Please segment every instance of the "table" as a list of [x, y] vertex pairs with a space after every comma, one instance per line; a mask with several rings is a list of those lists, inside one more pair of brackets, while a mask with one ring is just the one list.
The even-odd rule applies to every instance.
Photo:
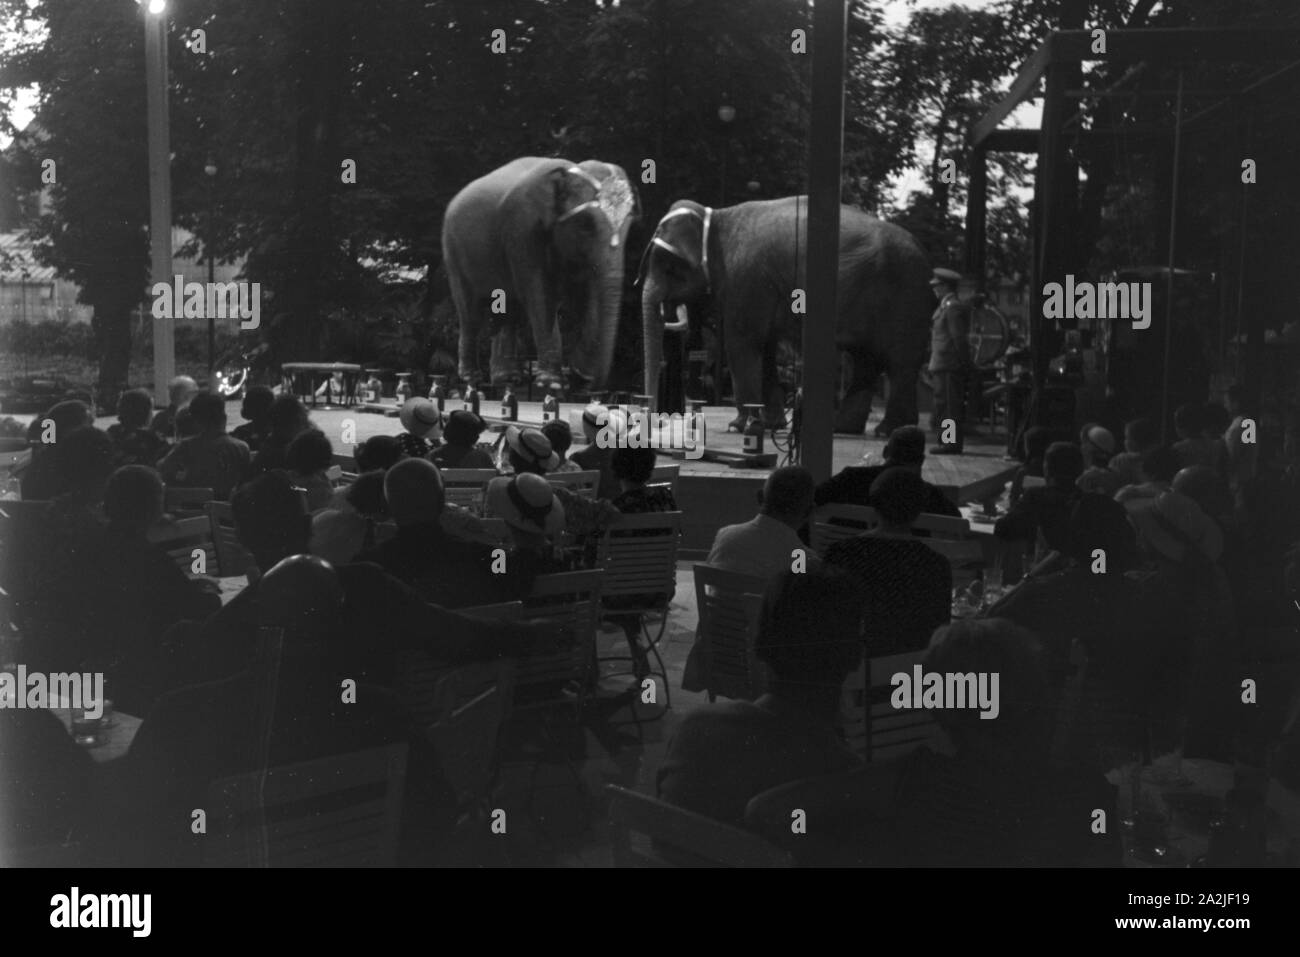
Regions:
[[[1233, 765], [1206, 759], [1183, 759], [1179, 768], [1187, 783], [1170, 783], [1161, 777], [1160, 765], [1148, 765], [1141, 768], [1139, 806], [1163, 812], [1169, 817], [1164, 829], [1164, 844], [1169, 850], [1163, 859], [1139, 850], [1127, 833], [1124, 837], [1124, 866], [1133, 868], [1184, 867], [1192, 865], [1208, 853], [1210, 842], [1208, 823], [1202, 814], [1187, 808], [1191, 802], [1221, 802], [1234, 786], [1235, 771]], [[1285, 856], [1300, 836], [1300, 798], [1275, 781], [1270, 781], [1264, 798], [1269, 812], [1266, 827], [1266, 850], [1270, 856]], [[1123, 771], [1115, 769], [1106, 776], [1113, 785], [1122, 786]]]
[[[341, 406], [348, 407], [356, 404], [358, 387], [363, 368], [358, 364], [340, 363], [283, 363], [281, 367], [284, 390], [300, 397], [309, 400], [313, 408], [317, 406], [317, 398], [316, 391], [320, 384], [337, 372], [342, 373], [343, 385]], [[308, 384], [306, 389], [298, 388], [304, 381]], [[327, 393], [325, 407], [331, 406]]]
[[[85, 746], [96, 764], [104, 764], [119, 759], [126, 754], [142, 723], [142, 718], [116, 711], [108, 718], [109, 724], [97, 733], [98, 744]], [[53, 711], [70, 735], [72, 724], [72, 709], [68, 706], [69, 702], [60, 698]]]

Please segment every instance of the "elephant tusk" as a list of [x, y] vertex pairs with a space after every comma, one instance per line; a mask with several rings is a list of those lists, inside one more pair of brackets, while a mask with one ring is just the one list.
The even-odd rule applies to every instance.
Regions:
[[664, 329], [670, 332], [682, 332], [689, 329], [689, 314], [685, 304], [679, 304], [676, 310], [677, 322], [665, 322]]

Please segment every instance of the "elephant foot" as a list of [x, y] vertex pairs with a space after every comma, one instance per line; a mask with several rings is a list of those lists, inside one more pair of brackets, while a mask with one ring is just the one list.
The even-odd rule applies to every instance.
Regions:
[[728, 433], [733, 432], [743, 432], [747, 419], [743, 414], [736, 416], [727, 426], [726, 430]]
[[865, 428], [869, 417], [871, 405], [871, 394], [864, 390], [857, 393], [846, 396], [836, 415], [833, 430], [836, 434], [851, 434], [857, 436], [861, 436]]
[[534, 387], [543, 390], [548, 390], [552, 384], [558, 384], [563, 388], [565, 382], [563, 376], [558, 372], [549, 369], [542, 370], [537, 373], [533, 383]]
[[770, 431], [780, 431], [786, 429], [789, 424], [786, 417], [783, 412], [778, 412], [774, 413], [765, 413], [764, 424], [765, 428]]

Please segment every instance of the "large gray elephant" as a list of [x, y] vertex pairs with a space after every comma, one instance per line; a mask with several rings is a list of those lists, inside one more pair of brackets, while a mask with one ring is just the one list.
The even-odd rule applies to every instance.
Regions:
[[[685, 333], [696, 316], [711, 311], [732, 376], [737, 406], [764, 403], [769, 423], [781, 420], [781, 399], [776, 380], [776, 348], [783, 338], [799, 343], [801, 315], [793, 313], [794, 289], [805, 289], [807, 197], [790, 197], [712, 209], [691, 201], [677, 201], [662, 219], [640, 262], [646, 390], [657, 402], [665, 332]], [[857, 210], [842, 206], [839, 279], [835, 342], [852, 359], [852, 378], [837, 414], [836, 431], [860, 434], [866, 425], [874, 382], [882, 371], [890, 377], [890, 394], [880, 432], [917, 422], [916, 383], [928, 347], [930, 319], [935, 305], [928, 283], [932, 273], [928, 257], [910, 232]]]
[[623, 168], [593, 159], [576, 164], [563, 158], [519, 158], [468, 184], [452, 200], [446, 211], [442, 233], [443, 255], [459, 322], [459, 372], [465, 378], [477, 378], [477, 341], [486, 325], [492, 332], [490, 375], [497, 382], [515, 374], [516, 336], [526, 321], [538, 355], [537, 384], [543, 387], [561, 380], [563, 367], [596, 387], [604, 386], [610, 368], [621, 303], [626, 238], [638, 207], [637, 195]]

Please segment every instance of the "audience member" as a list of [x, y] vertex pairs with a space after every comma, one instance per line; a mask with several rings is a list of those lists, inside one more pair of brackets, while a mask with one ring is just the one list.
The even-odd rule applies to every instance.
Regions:
[[546, 436], [559, 460], [559, 464], [551, 472], [562, 472], [581, 471], [581, 466], [566, 457], [572, 444], [572, 433], [569, 423], [558, 417], [547, 421], [541, 426], [541, 432]]
[[1213, 440], [1205, 435], [1206, 421], [1204, 406], [1198, 403], [1189, 403], [1178, 407], [1175, 412], [1174, 423], [1179, 440], [1173, 444], [1173, 450], [1178, 457], [1180, 469], [1200, 465], [1213, 468], [1216, 463], [1215, 446]]
[[602, 430], [617, 430], [623, 421], [619, 415], [600, 404], [592, 403], [585, 408], [582, 414], [582, 428], [587, 443], [586, 447], [571, 454], [568, 458], [584, 470], [600, 471], [600, 481], [596, 492], [600, 499], [612, 499], [619, 493], [618, 482], [612, 471], [612, 458], [615, 444], [604, 447], [597, 440]]
[[367, 439], [353, 448], [358, 474], [373, 471], [385, 471], [404, 457], [400, 440], [396, 436], [378, 435]]
[[845, 748], [836, 731], [842, 684], [862, 656], [858, 631], [863, 601], [854, 578], [835, 568], [817, 568], [802, 574], [786, 572], [770, 594], [754, 652], [772, 674], [768, 691], [755, 701], [734, 701], [703, 706], [685, 715], [669, 745], [667, 755], [657, 774], [657, 792], [663, 800], [730, 824], [740, 825], [747, 802], [756, 795], [785, 782], [840, 772], [860, 764], [860, 760]]
[[285, 453], [285, 466], [291, 480], [296, 486], [306, 489], [309, 510], [315, 512], [328, 507], [334, 497], [334, 489], [327, 473], [333, 463], [333, 448], [327, 436], [320, 429], [310, 428], [302, 432], [291, 441]]
[[1115, 441], [1113, 435], [1104, 427], [1094, 424], [1088, 424], [1083, 427], [1080, 434], [1080, 450], [1084, 457], [1085, 469], [1076, 483], [1080, 490], [1087, 493], [1097, 493], [1111, 498], [1125, 482], [1117, 473], [1110, 470], [1108, 465], [1115, 452]]
[[442, 469], [496, 469], [491, 454], [477, 446], [478, 438], [486, 427], [482, 419], [472, 411], [465, 409], [453, 410], [448, 416], [444, 436], [444, 444], [430, 453], [430, 460]]
[[118, 401], [118, 422], [108, 428], [107, 433], [115, 446], [116, 462], [119, 466], [135, 464], [153, 467], [169, 449], [168, 443], [156, 432], [149, 427], [153, 412], [153, 398], [147, 390], [137, 389], [123, 392]]
[[68, 476], [58, 469], [56, 451], [61, 440], [76, 430], [93, 425], [94, 418], [89, 407], [80, 401], [71, 400], [56, 404], [43, 415], [33, 419], [29, 431], [29, 442], [31, 446], [31, 462], [20, 478], [21, 497], [26, 501], [54, 499], [68, 490]]
[[[875, 506], [870, 497], [870, 491], [876, 479], [888, 469], [899, 467], [911, 470], [920, 477], [926, 453], [926, 439], [924, 431], [916, 426], [903, 426], [892, 432], [883, 450], [884, 464], [875, 466], [855, 466], [847, 467], [821, 484], [815, 492], [815, 504], [819, 506], [832, 503]], [[925, 490], [922, 512], [960, 517], [960, 510], [938, 487], [924, 482]]]
[[815, 492], [811, 472], [797, 465], [777, 469], [769, 475], [760, 494], [758, 514], [748, 522], [722, 527], [716, 534], [707, 561], [709, 565], [770, 581], [791, 569], [797, 553], [802, 554], [813, 564], [821, 559], [798, 537], [797, 530], [805, 525], [812, 512]]
[[881, 522], [873, 531], [834, 543], [825, 554], [826, 563], [847, 569], [858, 581], [865, 605], [862, 632], [868, 656], [875, 657], [923, 649], [936, 628], [950, 621], [952, 577], [949, 561], [913, 535], [911, 529], [926, 498], [925, 483], [911, 470], [896, 468], [884, 471], [873, 484], [870, 492]]
[[1111, 459], [1108, 467], [1121, 479], [1122, 485], [1136, 485], [1142, 481], [1138, 473], [1143, 456], [1161, 446], [1159, 426], [1154, 420], [1147, 418], [1131, 419], [1125, 426], [1125, 451], [1118, 454]]
[[388, 516], [384, 493], [385, 472], [377, 470], [360, 474], [355, 481], [337, 491], [329, 507], [314, 513], [312, 517], [311, 554], [336, 565], [350, 563], [363, 551], [376, 546], [375, 529], [377, 524], [386, 520]]
[[180, 487], [212, 489], [214, 499], [226, 501], [249, 466], [250, 458], [248, 446], [226, 433], [225, 401], [218, 395], [204, 392], [194, 396], [190, 403], [191, 416], [198, 430], [194, 436], [182, 440], [159, 463], [158, 468], [167, 484]]
[[267, 471], [286, 468], [285, 458], [289, 444], [299, 433], [311, 427], [308, 411], [294, 394], [283, 393], [275, 397], [267, 413], [269, 432], [264, 437], [258, 452], [252, 460], [248, 476], [253, 477]]
[[397, 437], [405, 454], [410, 457], [421, 458], [427, 457], [442, 437], [442, 415], [435, 403], [426, 398], [412, 397], [404, 403], [399, 413], [399, 418], [405, 431], [401, 433]]
[[246, 444], [252, 454], [256, 454], [271, 433], [270, 410], [275, 398], [275, 394], [270, 387], [263, 385], [252, 385], [246, 389], [239, 414], [247, 421], [230, 432], [232, 436]]
[[169, 442], [173, 442], [186, 436], [178, 427], [178, 415], [199, 392], [199, 387], [192, 377], [181, 375], [172, 379], [168, 387], [169, 405], [154, 417], [151, 426], [156, 433]]
[[[620, 513], [608, 500], [593, 501], [565, 487], [557, 486], [553, 491], [562, 509], [565, 523], [564, 528], [574, 539], [583, 552], [585, 565], [589, 567], [594, 563], [599, 538]], [[544, 434], [537, 429], [508, 426], [504, 434], [504, 445], [507, 467], [516, 475], [529, 473], [541, 476], [552, 470], [559, 462]], [[503, 488], [502, 479], [498, 478], [489, 483], [488, 490], [489, 496], [494, 485]], [[612, 475], [612, 449], [610, 465]]]
[[384, 475], [384, 497], [397, 528], [396, 536], [360, 555], [358, 561], [375, 563], [408, 586], [425, 601], [448, 608], [462, 608], [518, 600], [526, 594], [532, 583], [530, 564], [510, 560], [501, 550], [485, 545], [463, 541], [448, 535], [440, 523], [446, 497], [438, 468], [424, 459], [410, 458], [395, 465]]
[[649, 448], [621, 448], [615, 450], [610, 466], [620, 485], [620, 494], [613, 499], [612, 505], [624, 514], [677, 511], [677, 505], [669, 485], [648, 486], [656, 461], [656, 452]]
[[1170, 490], [1172, 481], [1179, 468], [1179, 459], [1170, 447], [1158, 446], [1145, 452], [1139, 463], [1138, 476], [1140, 481], [1136, 484], [1124, 486], [1115, 495], [1116, 500], [1130, 509], [1142, 506], [1146, 501]]
[[1076, 483], [1083, 470], [1083, 458], [1078, 446], [1058, 441], [1049, 446], [1044, 458], [1045, 486], [1027, 489], [1006, 515], [995, 523], [994, 534], [1001, 541], [1036, 543], [1040, 533], [1048, 548], [1062, 553], [1067, 546], [1067, 531], [1069, 515], [1081, 493]]

